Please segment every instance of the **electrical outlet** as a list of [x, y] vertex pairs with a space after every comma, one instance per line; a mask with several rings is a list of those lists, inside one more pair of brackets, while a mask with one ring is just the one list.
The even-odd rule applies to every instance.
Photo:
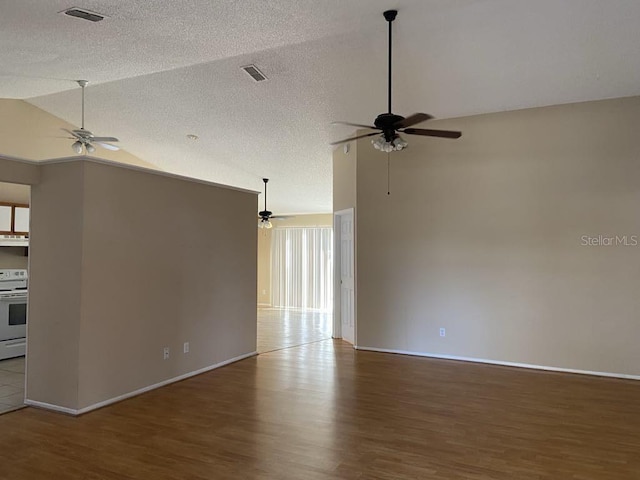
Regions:
[[169, 359], [170, 354], [170, 350], [169, 347], [164, 347], [163, 352], [163, 359], [165, 360]]
[[184, 354], [189, 353], [189, 342], [184, 342], [183, 347], [183, 352]]
[[440, 337], [445, 337], [446, 335], [446, 330], [445, 328], [441, 328], [440, 327], [439, 332]]

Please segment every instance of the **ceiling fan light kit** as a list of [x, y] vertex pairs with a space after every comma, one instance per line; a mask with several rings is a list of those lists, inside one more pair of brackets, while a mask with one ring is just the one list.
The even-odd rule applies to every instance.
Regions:
[[376, 132], [364, 134], [331, 143], [331, 145], [336, 145], [367, 137], [378, 136], [370, 141], [376, 149], [388, 153], [402, 150], [408, 147], [408, 142], [398, 134], [402, 133], [412, 135], [426, 136], [455, 139], [461, 136], [461, 132], [455, 131], [408, 128], [433, 118], [433, 116], [424, 113], [416, 113], [406, 118], [392, 113], [392, 23], [398, 14], [397, 10], [388, 10], [383, 13], [385, 19], [388, 23], [388, 112], [378, 115], [373, 126], [347, 122], [333, 122], [333, 124], [340, 124], [352, 126], [364, 129], [376, 130]]
[[408, 146], [408, 142], [399, 135], [396, 136], [391, 142], [387, 141], [385, 137], [382, 135], [370, 141], [376, 149], [385, 152], [389, 153], [393, 151], [400, 151]]
[[258, 223], [258, 228], [265, 229], [270, 229], [272, 228], [272, 224], [269, 220], [261, 219], [260, 219]]

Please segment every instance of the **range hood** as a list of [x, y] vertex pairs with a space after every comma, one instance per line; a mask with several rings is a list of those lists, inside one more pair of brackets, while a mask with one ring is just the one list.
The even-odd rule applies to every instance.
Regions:
[[28, 237], [21, 235], [0, 235], [0, 247], [4, 246], [27, 247], [29, 244]]

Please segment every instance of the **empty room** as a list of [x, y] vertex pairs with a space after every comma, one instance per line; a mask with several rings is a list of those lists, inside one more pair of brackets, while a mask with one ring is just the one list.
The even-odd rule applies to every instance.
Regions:
[[640, 478], [640, 135], [639, 1], [631, 0], [371, 0], [91, 1], [35, 0], [1, 4], [0, 16], [0, 480], [163, 479], [636, 480]]

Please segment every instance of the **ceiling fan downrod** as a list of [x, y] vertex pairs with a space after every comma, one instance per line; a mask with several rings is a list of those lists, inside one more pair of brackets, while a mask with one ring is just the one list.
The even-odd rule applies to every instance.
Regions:
[[389, 26], [388, 31], [388, 113], [391, 114], [392, 112], [392, 45], [392, 23], [395, 19], [397, 15], [398, 11], [396, 10], [388, 10], [383, 13], [384, 17], [387, 21]]
[[264, 210], [258, 213], [260, 217], [267, 220], [268, 222], [268, 218], [272, 215], [272, 212], [267, 210], [267, 184], [269, 180], [270, 179], [264, 178], [263, 179], [265, 192], [264, 190]]
[[82, 114], [81, 125], [81, 129], [84, 130], [85, 118], [85, 87], [90, 83], [86, 80], [77, 80], [77, 84], [78, 83], [82, 90]]
[[264, 206], [264, 210], [266, 213], [267, 209], [267, 186], [268, 180], [267, 178], [263, 178], [264, 185], [265, 187]]

